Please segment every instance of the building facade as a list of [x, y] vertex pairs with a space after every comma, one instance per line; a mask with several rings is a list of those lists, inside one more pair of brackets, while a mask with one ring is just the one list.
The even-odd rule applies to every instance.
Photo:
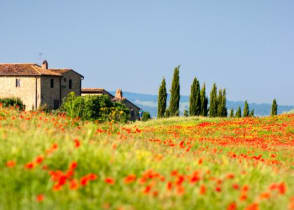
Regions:
[[13, 97], [20, 98], [24, 104], [27, 110], [34, 110], [42, 106], [46, 106], [50, 109], [57, 109], [61, 104], [65, 96], [70, 92], [75, 92], [76, 95], [81, 95], [81, 82], [84, 77], [72, 69], [48, 69], [48, 61], [44, 61], [42, 65], [34, 64], [0, 64], [0, 98], [9, 98]]

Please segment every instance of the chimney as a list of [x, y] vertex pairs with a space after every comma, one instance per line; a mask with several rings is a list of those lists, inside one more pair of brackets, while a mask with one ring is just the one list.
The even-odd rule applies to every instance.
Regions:
[[47, 60], [44, 60], [42, 64], [42, 69], [48, 69], [48, 64]]
[[117, 89], [115, 94], [115, 98], [117, 98], [121, 100], [123, 99], [123, 96], [122, 89]]

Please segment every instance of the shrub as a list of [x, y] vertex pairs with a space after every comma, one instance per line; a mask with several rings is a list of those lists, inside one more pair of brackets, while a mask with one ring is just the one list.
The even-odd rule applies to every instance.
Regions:
[[149, 121], [147, 120], [151, 119], [150, 113], [148, 112], [143, 112], [142, 117], [142, 121]]
[[83, 120], [97, 120], [101, 122], [106, 121], [126, 122], [129, 118], [129, 111], [123, 104], [111, 101], [109, 97], [104, 95], [90, 96], [76, 96], [74, 92], [70, 92], [65, 99], [60, 109], [64, 112], [69, 116], [73, 118], [79, 118]]
[[15, 107], [19, 109], [20, 110], [24, 110], [25, 108], [25, 106], [22, 101], [18, 98], [0, 98], [0, 105], [1, 103], [3, 107]]

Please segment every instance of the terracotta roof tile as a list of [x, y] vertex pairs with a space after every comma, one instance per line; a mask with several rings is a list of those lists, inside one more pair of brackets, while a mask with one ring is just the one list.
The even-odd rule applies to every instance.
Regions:
[[72, 71], [84, 78], [81, 74], [78, 73], [71, 69], [44, 69], [40, 66], [36, 64], [33, 64], [30, 63], [26, 64], [0, 64], [0, 76], [42, 76], [40, 75], [49, 76], [61, 76], [65, 73], [71, 71]]

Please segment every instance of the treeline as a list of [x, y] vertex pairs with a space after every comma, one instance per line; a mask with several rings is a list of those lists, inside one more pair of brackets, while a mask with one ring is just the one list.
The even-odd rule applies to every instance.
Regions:
[[[184, 116], [198, 116], [221, 117], [254, 117], [254, 109], [250, 110], [249, 106], [247, 101], [245, 101], [243, 112], [242, 111], [240, 105], [235, 113], [233, 109], [228, 114], [226, 95], [226, 89], [218, 89], [216, 84], [214, 83], [210, 93], [209, 100], [206, 94], [206, 87], [205, 83], [201, 86], [199, 80], [195, 77], [191, 85], [191, 88], [189, 104], [189, 110], [184, 110]], [[179, 108], [180, 100], [180, 79], [179, 74], [180, 66], [177, 66], [174, 70], [173, 78], [170, 93], [170, 102], [167, 108], [167, 96], [166, 81], [164, 77], [162, 81], [159, 89], [158, 96], [158, 107], [157, 118], [162, 118], [166, 117], [179, 116], [180, 112]], [[272, 107], [271, 115], [277, 115], [277, 107], [276, 99], [274, 99]]]

